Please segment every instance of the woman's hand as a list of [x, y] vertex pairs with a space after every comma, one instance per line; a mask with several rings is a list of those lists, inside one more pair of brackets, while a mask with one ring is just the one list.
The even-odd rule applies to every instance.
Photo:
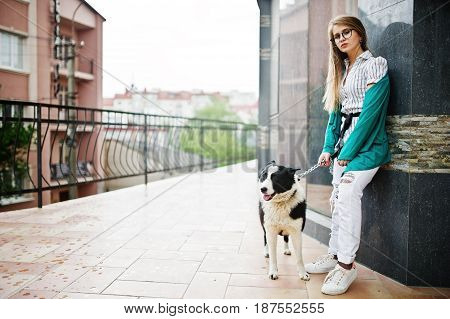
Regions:
[[343, 166], [348, 166], [346, 165], [350, 162], [347, 160], [339, 160], [338, 163], [338, 165]]
[[330, 160], [331, 154], [327, 152], [325, 152], [321, 154], [318, 160], [318, 164], [320, 164], [320, 166], [330, 166], [331, 162]]

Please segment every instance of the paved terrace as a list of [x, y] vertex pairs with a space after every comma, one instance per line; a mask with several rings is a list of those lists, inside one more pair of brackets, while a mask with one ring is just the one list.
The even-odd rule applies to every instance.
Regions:
[[[280, 254], [279, 263], [280, 280], [270, 281], [267, 276], [268, 260], [262, 256], [262, 233], [256, 208], [257, 203], [255, 170], [249, 171], [240, 164], [214, 171], [180, 176], [143, 185], [47, 206], [42, 209], [31, 209], [0, 214], [0, 297], [5, 298], [246, 298], [327, 298], [319, 291], [325, 275], [312, 275], [312, 280], [306, 283], [297, 278], [294, 258]], [[405, 287], [359, 264], [359, 277], [346, 294], [335, 298], [429, 298], [450, 296], [450, 289], [418, 288]], [[305, 263], [326, 252], [326, 246], [304, 235], [303, 248]], [[254, 160], [246, 166], [256, 167]]]

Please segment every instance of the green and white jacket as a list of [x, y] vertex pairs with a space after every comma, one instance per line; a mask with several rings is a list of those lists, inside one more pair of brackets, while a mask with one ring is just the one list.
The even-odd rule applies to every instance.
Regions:
[[[383, 78], [369, 88], [366, 92], [361, 113], [354, 129], [346, 141], [338, 157], [338, 160], [349, 160], [344, 172], [353, 171], [369, 170], [387, 163], [391, 161], [391, 154], [389, 150], [388, 139], [385, 126], [390, 90], [390, 84], [388, 74], [385, 74]], [[334, 153], [336, 144], [338, 140], [341, 123], [342, 115], [339, 107], [338, 111], [330, 113], [324, 143], [323, 152]]]

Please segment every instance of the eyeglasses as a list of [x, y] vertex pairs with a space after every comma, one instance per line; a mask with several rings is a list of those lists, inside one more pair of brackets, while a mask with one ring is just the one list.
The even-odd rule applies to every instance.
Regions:
[[330, 41], [340, 42], [341, 37], [341, 35], [343, 39], [349, 39], [352, 35], [352, 30], [354, 29], [345, 29], [340, 33], [336, 33]]

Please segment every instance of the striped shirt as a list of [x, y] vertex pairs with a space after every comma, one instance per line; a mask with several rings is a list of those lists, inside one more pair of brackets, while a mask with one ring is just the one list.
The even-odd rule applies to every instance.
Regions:
[[[387, 63], [386, 59], [379, 57], [375, 58], [369, 50], [366, 50], [356, 58], [356, 59], [349, 72], [348, 70], [349, 62], [348, 58], [344, 60], [345, 68], [345, 73], [340, 88], [339, 95], [341, 107], [341, 112], [347, 114], [361, 112], [365, 94], [368, 88], [367, 85], [371, 83], [377, 83], [387, 72]], [[354, 117], [349, 128], [345, 133], [343, 140], [345, 142], [353, 130], [358, 120], [358, 117]], [[342, 128], [345, 118], [342, 118]]]

